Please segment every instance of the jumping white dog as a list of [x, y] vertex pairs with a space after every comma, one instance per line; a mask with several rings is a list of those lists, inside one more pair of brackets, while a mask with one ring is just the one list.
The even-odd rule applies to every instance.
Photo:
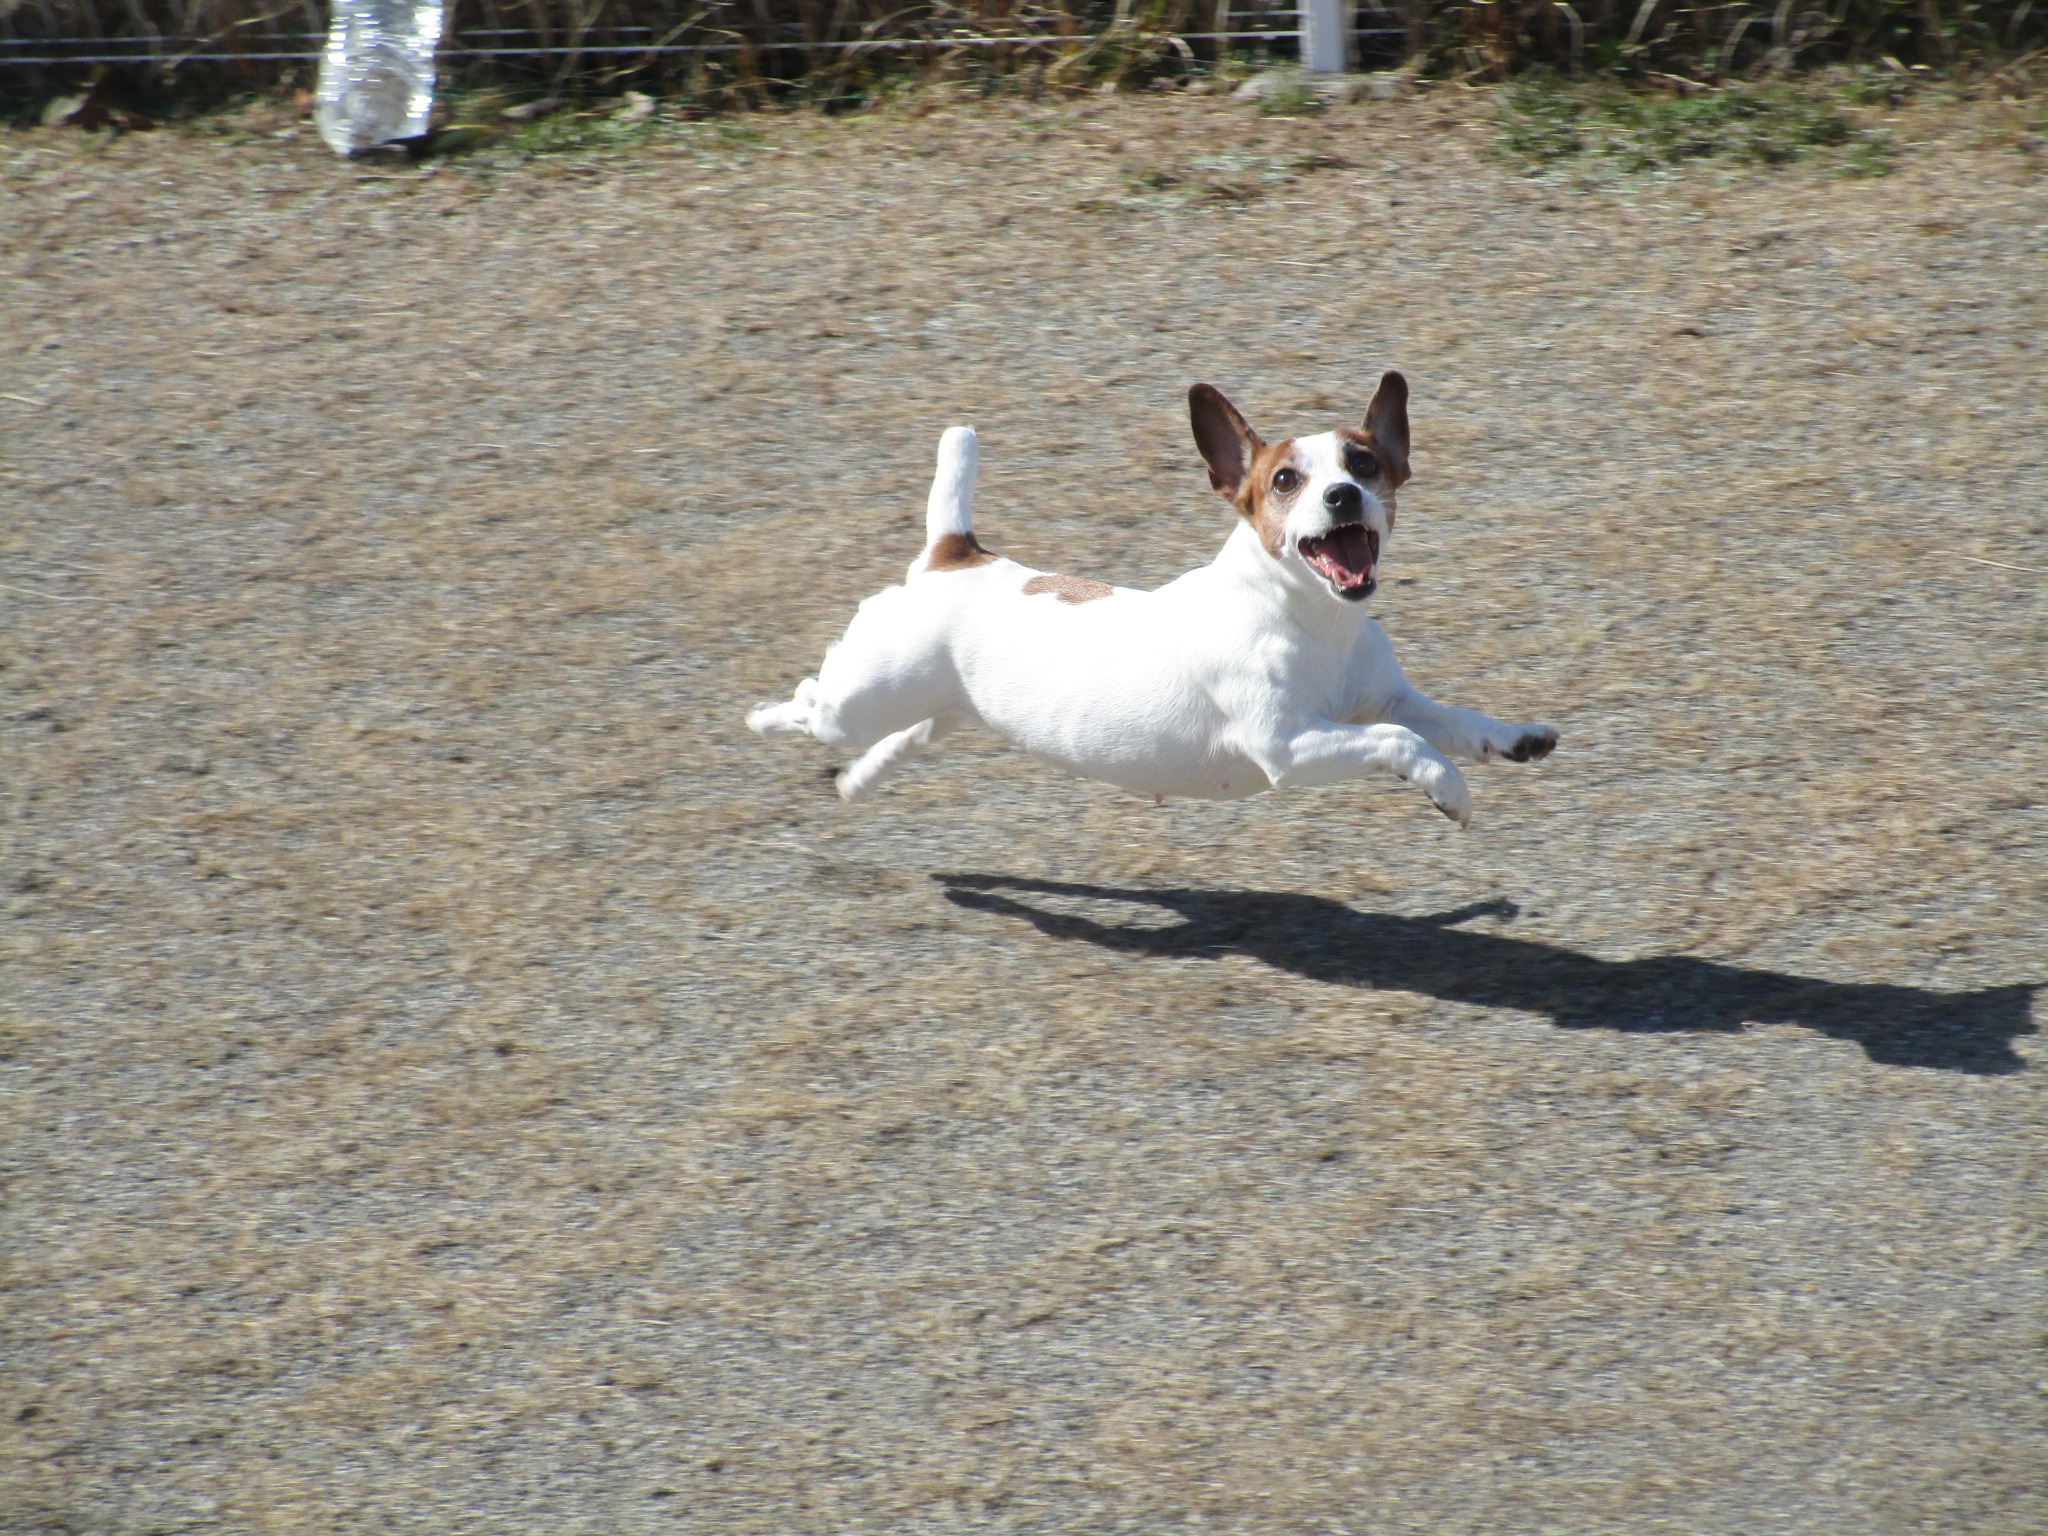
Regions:
[[787, 703], [758, 705], [747, 722], [759, 734], [804, 734], [863, 754], [837, 778], [842, 798], [853, 803], [913, 753], [963, 724], [984, 723], [1043, 762], [1153, 797], [1236, 798], [1275, 788], [1336, 783], [1381, 768], [1419, 786], [1449, 819], [1470, 825], [1470, 790], [1451, 759], [1529, 761], [1549, 754], [1558, 736], [1548, 724], [1507, 724], [1466, 708], [1437, 704], [1411, 686], [1364, 603], [1395, 520], [1395, 490], [1410, 477], [1406, 380], [1386, 372], [1358, 431], [1342, 430], [1266, 444], [1217, 389], [1197, 383], [1188, 394], [1194, 435], [1214, 488], [1234, 505], [1240, 520], [1215, 561], [1149, 593], [1031, 569], [982, 549], [971, 525], [979, 447], [969, 427], [944, 432], [928, 505], [925, 547], [904, 581], [863, 601], [844, 637]]

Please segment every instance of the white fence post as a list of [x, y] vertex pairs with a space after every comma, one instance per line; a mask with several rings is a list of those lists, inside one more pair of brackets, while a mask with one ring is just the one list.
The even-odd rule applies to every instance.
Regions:
[[1350, 0], [1300, 0], [1303, 33], [1301, 41], [1301, 59], [1303, 67], [1310, 72], [1342, 74], [1346, 69], [1348, 49], [1347, 27], [1351, 8]]

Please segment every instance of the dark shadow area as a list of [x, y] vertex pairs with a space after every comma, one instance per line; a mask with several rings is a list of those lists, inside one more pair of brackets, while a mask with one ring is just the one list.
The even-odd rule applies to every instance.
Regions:
[[[1460, 929], [1455, 925], [1483, 916], [1513, 918], [1515, 905], [1502, 899], [1422, 918], [1363, 912], [1329, 899], [1283, 892], [1123, 889], [1008, 877], [954, 874], [935, 876], [955, 905], [1023, 919], [1053, 938], [1081, 940], [1126, 953], [1200, 959], [1235, 951], [1310, 979], [1337, 985], [1414, 992], [1461, 1003], [1546, 1014], [1560, 1027], [1647, 1033], [1740, 1031], [1746, 1024], [1792, 1024], [1858, 1044], [1873, 1062], [1982, 1074], [2011, 1074], [2025, 1065], [2012, 1046], [2016, 1036], [2035, 1033], [2029, 1009], [2035, 986], [2024, 983], [1953, 993], [1897, 985], [1840, 983], [1744, 968], [1679, 955], [1611, 962], [1544, 942]], [[1139, 903], [1179, 919], [1156, 926], [1106, 923], [1032, 903], [1030, 897]]]

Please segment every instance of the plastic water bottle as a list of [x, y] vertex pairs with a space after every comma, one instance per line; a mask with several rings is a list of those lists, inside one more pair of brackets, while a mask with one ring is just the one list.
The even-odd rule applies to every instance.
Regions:
[[320, 67], [315, 109], [316, 126], [323, 140], [337, 153], [346, 156], [395, 141], [427, 134], [436, 80], [434, 57], [445, 26], [445, 0], [332, 0], [329, 34]]

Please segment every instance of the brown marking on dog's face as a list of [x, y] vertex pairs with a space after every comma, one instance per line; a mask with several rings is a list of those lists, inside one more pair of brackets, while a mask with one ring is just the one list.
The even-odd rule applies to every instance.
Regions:
[[1343, 446], [1343, 456], [1346, 472], [1361, 485], [1370, 490], [1385, 512], [1388, 534], [1392, 531], [1397, 514], [1396, 487], [1408, 478], [1405, 462], [1396, 465], [1365, 432], [1339, 428], [1336, 434]]
[[1253, 456], [1251, 469], [1233, 502], [1240, 514], [1248, 520], [1268, 553], [1279, 559], [1286, 546], [1285, 521], [1303, 488], [1310, 482], [1310, 468], [1296, 453], [1295, 440], [1291, 439], [1268, 445], [1262, 444]]
[[929, 572], [944, 572], [965, 569], [992, 562], [996, 557], [984, 549], [971, 533], [947, 533], [932, 545], [925, 567]]
[[1113, 591], [1112, 587], [1102, 582], [1055, 573], [1036, 575], [1026, 582], [1022, 590], [1027, 595], [1051, 593], [1061, 602], [1076, 605], [1111, 596]]

